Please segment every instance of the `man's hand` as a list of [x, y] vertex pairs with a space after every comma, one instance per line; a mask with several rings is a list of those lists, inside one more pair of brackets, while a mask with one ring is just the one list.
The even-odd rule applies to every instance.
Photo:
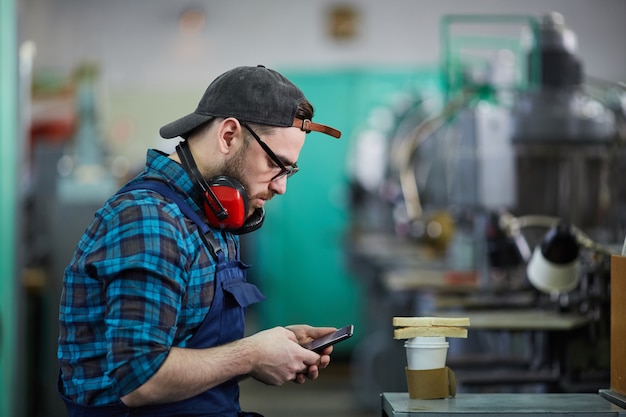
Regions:
[[[335, 332], [337, 329], [333, 327], [315, 327], [299, 324], [301, 325], [292, 325], [285, 327], [289, 330], [292, 331], [301, 345], [309, 342], [313, 340]], [[334, 347], [330, 346], [320, 352], [320, 360], [318, 364], [309, 366], [306, 372], [300, 373], [296, 376], [295, 383], [304, 383], [306, 378], [313, 380], [319, 377], [319, 370], [327, 367], [330, 362], [330, 355]]]
[[278, 327], [260, 332], [247, 338], [249, 342], [253, 343], [257, 352], [257, 360], [250, 375], [256, 379], [270, 385], [281, 385], [286, 382], [292, 380], [297, 383], [304, 383], [306, 379], [316, 379], [319, 375], [319, 369], [327, 367], [330, 362], [330, 354], [332, 350], [332, 346], [325, 349], [318, 354], [300, 346], [314, 339], [336, 331], [333, 327], [314, 327], [307, 325], [295, 325], [286, 327]]

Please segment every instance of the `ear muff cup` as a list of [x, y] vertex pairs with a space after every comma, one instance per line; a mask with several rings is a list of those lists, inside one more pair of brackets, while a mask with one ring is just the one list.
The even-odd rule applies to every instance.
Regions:
[[211, 204], [214, 200], [205, 192], [204, 209], [210, 226], [218, 228], [225, 229], [234, 234], [245, 234], [257, 230], [263, 225], [265, 214], [264, 208], [258, 208], [248, 218], [249, 202], [245, 188], [241, 183], [232, 177], [223, 176], [219, 176], [209, 180], [209, 186], [214, 195], [221, 204], [226, 216], [221, 221], [216, 215], [217, 211], [211, 208]]
[[[213, 178], [208, 181], [208, 185], [215, 198], [212, 197], [207, 190], [204, 194], [204, 209], [209, 223], [212, 227], [230, 230], [239, 229], [245, 224], [249, 208], [249, 204], [245, 188], [240, 182], [231, 177], [223, 176], [219, 176]], [[217, 207], [215, 199], [220, 203], [222, 207]]]

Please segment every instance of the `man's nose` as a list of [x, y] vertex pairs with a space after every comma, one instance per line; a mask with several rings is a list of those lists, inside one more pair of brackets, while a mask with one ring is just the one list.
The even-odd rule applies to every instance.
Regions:
[[283, 176], [271, 182], [270, 181], [270, 186], [269, 188], [277, 194], [283, 195], [286, 191], [287, 185], [287, 176]]

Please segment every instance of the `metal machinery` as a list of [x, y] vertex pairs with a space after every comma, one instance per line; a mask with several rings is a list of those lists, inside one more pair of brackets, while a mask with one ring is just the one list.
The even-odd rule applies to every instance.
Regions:
[[609, 385], [610, 254], [616, 252], [626, 233], [626, 183], [619, 178], [626, 172], [625, 131], [626, 86], [585, 77], [575, 34], [565, 26], [563, 16], [553, 13], [543, 16], [445, 16], [441, 26], [443, 93], [440, 103], [417, 91], [393, 116], [394, 121], [359, 133], [353, 155], [353, 223], [349, 252], [353, 267], [369, 291], [368, 335], [354, 353], [356, 393], [367, 403], [379, 392], [405, 389], [403, 348], [392, 339], [391, 317], [395, 315], [448, 315], [471, 317], [470, 338], [450, 340], [449, 365], [456, 370], [459, 392], [594, 392]]

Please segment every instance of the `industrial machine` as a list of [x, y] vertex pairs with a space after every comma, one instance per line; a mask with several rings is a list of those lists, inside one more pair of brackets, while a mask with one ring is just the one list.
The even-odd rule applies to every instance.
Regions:
[[[417, 91], [399, 110], [394, 108], [392, 128], [382, 123], [357, 136], [355, 155], [367, 156], [353, 161], [353, 210], [355, 214], [349, 251], [355, 269], [370, 289], [370, 307], [383, 319], [371, 318], [370, 336], [355, 353], [356, 369], [372, 369], [356, 373], [355, 384], [365, 400], [376, 391], [391, 391], [402, 387], [403, 355], [388, 341], [390, 324], [383, 320], [394, 315], [475, 314], [477, 327], [470, 339], [451, 345], [450, 358], [462, 372], [458, 373], [460, 391], [594, 392], [608, 385], [609, 365], [610, 255], [618, 251], [626, 233], [626, 182], [619, 180], [626, 167], [626, 86], [584, 76], [584, 66], [577, 55], [577, 39], [558, 12], [542, 16], [446, 16], [441, 23], [442, 93], [435, 101]], [[497, 318], [511, 317], [508, 324], [493, 325]], [[378, 164], [371, 163], [375, 152], [379, 158]], [[438, 278], [425, 283], [435, 271]], [[522, 325], [530, 313], [534, 319]]]

